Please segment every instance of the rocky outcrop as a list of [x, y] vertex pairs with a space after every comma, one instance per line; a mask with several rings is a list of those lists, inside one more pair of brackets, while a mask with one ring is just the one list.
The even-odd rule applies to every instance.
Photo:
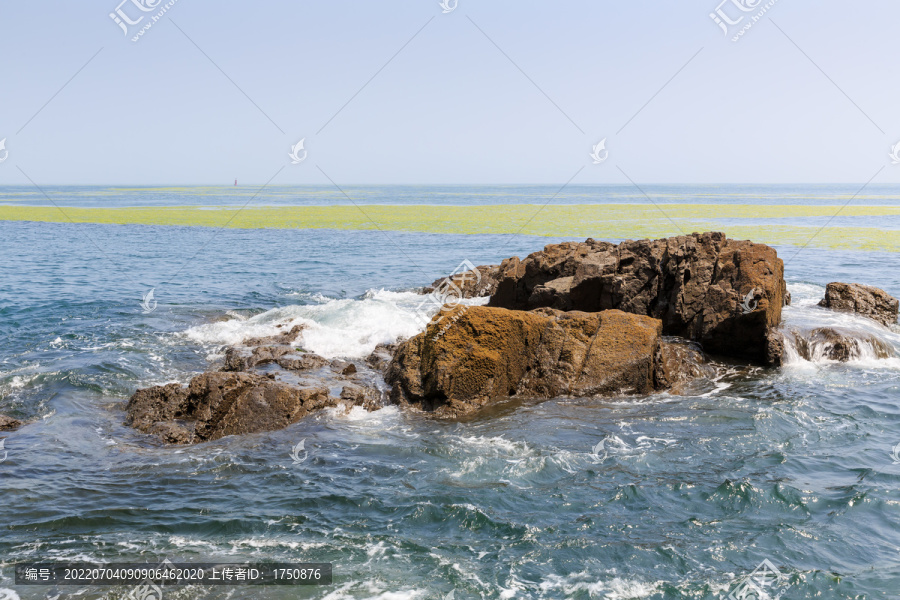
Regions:
[[779, 346], [769, 340], [780, 321], [786, 293], [782, 262], [775, 250], [765, 245], [727, 239], [724, 233], [695, 234], [657, 240], [627, 241], [617, 245], [591, 239], [548, 246], [522, 260], [515, 257], [502, 261], [496, 293], [491, 296], [489, 306], [511, 309], [528, 310], [544, 307], [567, 311], [594, 312], [613, 309], [660, 319], [665, 335], [678, 336], [701, 343], [706, 352], [741, 358], [764, 364], [777, 364], [781, 357], [771, 355]]
[[23, 425], [22, 421], [3, 415], [0, 415], [0, 431], [12, 431], [19, 428]]
[[881, 289], [865, 285], [835, 282], [827, 284], [825, 297], [818, 305], [838, 311], [853, 312], [867, 317], [887, 326], [894, 324], [898, 321], [898, 308], [900, 308], [900, 302]]
[[[442, 319], [435, 317], [424, 332], [400, 345], [387, 371], [386, 380], [393, 385], [391, 400], [396, 404], [413, 406], [443, 417], [462, 417], [510, 396], [546, 398], [565, 396], [588, 396], [651, 392], [674, 376], [679, 358], [663, 350], [671, 364], [665, 374], [658, 373], [657, 361], [663, 342], [661, 338], [662, 323], [654, 318], [612, 310], [592, 313], [543, 309], [529, 312], [477, 306], [457, 306]], [[443, 319], [450, 319], [454, 325], [445, 329]]]
[[193, 378], [188, 386], [173, 384], [141, 390], [135, 393], [128, 404], [126, 424], [144, 432], [157, 434], [169, 443], [190, 443], [217, 439], [227, 435], [251, 433], [280, 429], [298, 421], [315, 410], [338, 404], [339, 399], [330, 397], [328, 387], [311, 385], [295, 385], [275, 380], [275, 376], [255, 373], [209, 372]]
[[467, 271], [436, 280], [430, 285], [422, 289], [423, 294], [430, 294], [436, 291], [440, 292], [448, 292], [448, 282], [452, 284], [451, 293], [453, 297], [466, 298], [486, 297], [492, 295], [496, 291], [499, 280], [500, 265], [483, 265]]
[[386, 396], [381, 390], [381, 373], [361, 363], [328, 359], [287, 345], [277, 345], [272, 342], [294, 341], [300, 330], [295, 327], [284, 334], [249, 341], [261, 341], [266, 343], [251, 349], [245, 346], [227, 348], [221, 371], [206, 372], [193, 378], [188, 385], [172, 384], [137, 390], [126, 406], [126, 424], [146, 433], [155, 435], [168, 444], [187, 444], [215, 440], [228, 435], [254, 433], [284, 428], [323, 408], [339, 406], [361, 406], [368, 410], [375, 410], [383, 405]]

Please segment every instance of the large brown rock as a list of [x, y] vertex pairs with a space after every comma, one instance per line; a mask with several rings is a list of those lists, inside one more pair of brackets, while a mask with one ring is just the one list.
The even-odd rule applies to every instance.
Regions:
[[290, 384], [275, 380], [274, 376], [243, 372], [208, 372], [193, 378], [188, 386], [173, 384], [138, 390], [128, 402], [126, 424], [146, 433], [153, 433], [170, 443], [191, 443], [218, 439], [227, 435], [251, 433], [281, 429], [302, 419], [313, 411], [329, 406], [336, 406], [341, 399], [330, 397], [326, 386]]
[[661, 319], [665, 335], [678, 336], [701, 343], [705, 352], [743, 358], [766, 364], [777, 364], [781, 357], [771, 355], [780, 346], [769, 339], [780, 322], [786, 287], [783, 277], [783, 263], [774, 249], [765, 245], [727, 239], [724, 233], [695, 234], [656, 240], [627, 241], [617, 245], [591, 239], [548, 246], [522, 260], [515, 257], [502, 261], [497, 291], [491, 297], [489, 306], [523, 310], [545, 307], [558, 309], [593, 312], [614, 309]]
[[854, 312], [874, 320], [886, 326], [896, 323], [898, 319], [898, 308], [900, 308], [900, 301], [878, 288], [865, 285], [835, 282], [827, 284], [825, 297], [818, 305], [838, 311]]
[[512, 396], [541, 397], [608, 395], [624, 393], [646, 393], [656, 389], [655, 359], [660, 346], [661, 322], [653, 318], [612, 310], [594, 313], [560, 311], [549, 309], [528, 312], [476, 306], [456, 306], [441, 319], [435, 318], [424, 332], [400, 345], [387, 371], [386, 380], [393, 385], [391, 400], [400, 405], [413, 405], [446, 417], [458, 417], [472, 413], [498, 400]]

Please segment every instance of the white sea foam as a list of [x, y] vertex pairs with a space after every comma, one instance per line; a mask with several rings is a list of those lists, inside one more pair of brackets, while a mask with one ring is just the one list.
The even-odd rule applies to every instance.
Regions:
[[[402, 338], [412, 337], [424, 329], [423, 317], [427, 320], [439, 309], [424, 300], [426, 297], [414, 292], [395, 292], [384, 290], [370, 290], [360, 299], [329, 299], [317, 296], [318, 303], [280, 307], [243, 320], [235, 319], [192, 327], [183, 333], [190, 340], [204, 344], [219, 345], [236, 345], [249, 338], [272, 336], [282, 333], [297, 325], [305, 326], [302, 337], [294, 344], [327, 358], [363, 358], [372, 352], [378, 344], [393, 343]], [[486, 303], [486, 298], [463, 301], [470, 305]]]
[[368, 600], [413, 600], [427, 597], [428, 591], [426, 590], [415, 589], [396, 591], [388, 591], [383, 589], [380, 584], [373, 581], [365, 581], [359, 583], [353, 582], [345, 584], [331, 591], [321, 598], [324, 600], [353, 600], [357, 599]]
[[567, 597], [573, 596], [580, 592], [586, 592], [591, 598], [602, 598], [606, 600], [635, 600], [645, 598], [657, 593], [663, 582], [645, 582], [614, 577], [609, 580], [592, 581], [592, 577], [587, 572], [580, 572], [564, 577], [552, 575], [539, 585], [544, 593], [560, 591]]
[[355, 406], [348, 408], [341, 406], [325, 408], [325, 412], [329, 419], [337, 421], [353, 422], [363, 424], [375, 426], [379, 426], [389, 419], [394, 419], [400, 415], [399, 407], [391, 405], [375, 411], [369, 411], [359, 406]]

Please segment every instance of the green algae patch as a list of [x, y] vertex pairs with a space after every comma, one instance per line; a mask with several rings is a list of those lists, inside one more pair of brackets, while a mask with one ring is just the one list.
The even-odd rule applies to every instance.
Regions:
[[[0, 220], [21, 221], [213, 227], [244, 229], [278, 228], [399, 231], [452, 234], [517, 234], [556, 237], [615, 239], [657, 238], [697, 231], [723, 230], [731, 237], [772, 244], [875, 251], [900, 251], [900, 231], [870, 226], [846, 226], [821, 228], [824, 222], [838, 214], [843, 219], [900, 216], [900, 206], [858, 206], [854, 207], [797, 205], [625, 204], [536, 205], [532, 204], [452, 206], [426, 205], [349, 205], [266, 207], [149, 207], [99, 208], [0, 206]], [[803, 217], [819, 219], [808, 224], [802, 222]], [[789, 223], [776, 223], [780, 219], [790, 219]]]

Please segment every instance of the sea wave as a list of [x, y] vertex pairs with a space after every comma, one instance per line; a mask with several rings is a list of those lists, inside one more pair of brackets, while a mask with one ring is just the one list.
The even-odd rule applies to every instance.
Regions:
[[[359, 299], [333, 299], [307, 297], [314, 303], [292, 305], [273, 309], [243, 320], [234, 319], [192, 327], [181, 334], [190, 340], [207, 345], [236, 345], [249, 338], [277, 335], [296, 325], [305, 326], [300, 338], [295, 344], [326, 358], [362, 358], [368, 355], [380, 344], [390, 344], [415, 335], [424, 330], [425, 324], [439, 309], [418, 292], [399, 292], [379, 289], [368, 291]], [[487, 297], [462, 301], [470, 305], [486, 303]]]

